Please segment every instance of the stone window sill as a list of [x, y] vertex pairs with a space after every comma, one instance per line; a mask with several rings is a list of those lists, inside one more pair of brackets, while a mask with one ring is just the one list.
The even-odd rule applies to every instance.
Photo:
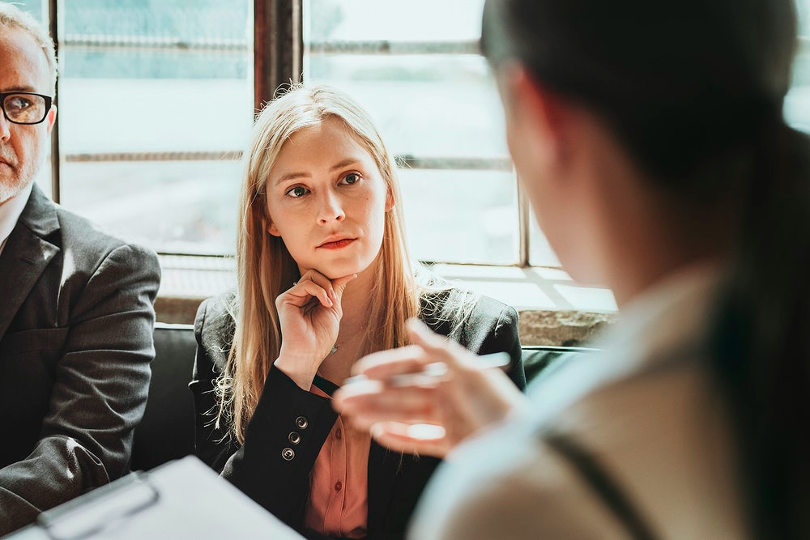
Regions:
[[[524, 268], [442, 264], [432, 266], [433, 270], [444, 277], [482, 294], [492, 297], [515, 307], [520, 314], [519, 331], [523, 345], [581, 345], [589, 342], [600, 329], [612, 322], [615, 317], [616, 307], [612, 294], [606, 289], [577, 285], [561, 269], [538, 267]], [[223, 258], [161, 255], [163, 278], [156, 306], [158, 322], [192, 324], [198, 306], [203, 299], [235, 288], [235, 268], [233, 259]]]

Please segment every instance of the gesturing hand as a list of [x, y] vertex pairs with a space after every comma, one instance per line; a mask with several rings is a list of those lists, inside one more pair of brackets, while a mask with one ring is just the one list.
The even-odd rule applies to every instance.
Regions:
[[295, 285], [277, 297], [275, 303], [279, 315], [282, 337], [282, 344], [279, 356], [274, 365], [283, 371], [302, 388], [308, 390], [321, 363], [329, 353], [337, 338], [343, 313], [341, 305], [343, 293], [347, 284], [358, 275], [353, 274], [330, 281], [326, 276], [314, 270], [309, 270], [304, 273]]
[[[354, 372], [365, 376], [370, 380], [346, 385], [335, 393], [333, 403], [335, 409], [361, 429], [368, 429], [379, 443], [393, 450], [443, 457], [463, 440], [489, 426], [501, 421], [508, 415], [525, 406], [525, 398], [504, 373], [496, 369], [481, 370], [474, 355], [456, 343], [435, 335], [420, 321], [410, 320], [408, 330], [412, 345], [366, 356], [355, 364]], [[426, 365], [435, 362], [445, 363], [447, 370], [446, 375], [432, 383], [416, 376], [409, 385], [387, 383], [394, 376], [422, 371]]]

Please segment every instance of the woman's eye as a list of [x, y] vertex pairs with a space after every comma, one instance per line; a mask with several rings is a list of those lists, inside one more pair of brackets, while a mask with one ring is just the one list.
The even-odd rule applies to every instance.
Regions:
[[286, 194], [287, 195], [294, 198], [299, 198], [307, 194], [308, 190], [301, 186], [295, 186], [287, 191]]
[[350, 173], [346, 175], [345, 175], [341, 181], [341, 183], [349, 185], [353, 185], [361, 179], [361, 176], [357, 173]]

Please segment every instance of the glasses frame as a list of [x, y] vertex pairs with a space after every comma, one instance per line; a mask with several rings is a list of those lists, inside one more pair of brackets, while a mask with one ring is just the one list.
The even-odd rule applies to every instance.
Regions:
[[[21, 125], [34, 125], [42, 123], [46, 119], [49, 112], [52, 107], [53, 97], [33, 92], [19, 91], [9, 92], [0, 93], [0, 107], [6, 120], [14, 124]], [[11, 119], [8, 115], [5, 106], [5, 102], [6, 98], [13, 95], [28, 95], [42, 97], [45, 101], [45, 110], [43, 116], [39, 121], [33, 122], [19, 122]]]

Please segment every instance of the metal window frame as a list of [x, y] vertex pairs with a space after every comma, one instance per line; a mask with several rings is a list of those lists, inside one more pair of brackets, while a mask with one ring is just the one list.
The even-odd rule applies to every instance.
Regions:
[[300, 82], [302, 78], [303, 54], [304, 48], [302, 30], [302, 0], [254, 0], [254, 106], [256, 111], [273, 98], [277, 88], [291, 82]]
[[[57, 114], [56, 120], [52, 130], [51, 141], [51, 182], [52, 198], [54, 202], [59, 203], [61, 198], [60, 166], [59, 125], [59, 115]], [[59, 58], [59, 14], [58, 4], [60, 0], [48, 0], [48, 13], [49, 31], [54, 43], [56, 58]], [[53, 102], [53, 106], [57, 106], [59, 97], [59, 87], [61, 77], [57, 76], [56, 85], [56, 90]]]
[[[279, 87], [303, 81], [303, 65], [304, 53], [325, 54], [369, 54], [392, 55], [421, 54], [479, 54], [478, 41], [430, 42], [395, 42], [383, 40], [350, 42], [332, 41], [318, 41], [305, 44], [303, 40], [303, 0], [253, 0], [253, 51], [254, 111], [259, 112], [263, 105], [272, 99]], [[169, 39], [127, 39], [114, 36], [66, 36], [64, 41], [60, 39], [60, 0], [48, 0], [49, 29], [58, 55], [60, 45], [88, 47], [147, 48], [165, 50], [214, 50], [231, 52], [244, 51], [246, 44], [237, 42], [207, 43], [192, 43]], [[487, 158], [427, 157], [404, 155], [398, 156], [398, 162], [411, 168], [467, 170], [513, 170], [509, 159]], [[86, 154], [65, 156], [65, 161], [74, 162], [126, 160], [207, 159], [221, 158], [238, 159], [242, 154], [237, 151], [224, 151], [220, 153], [170, 152], [100, 154]], [[502, 266], [528, 267], [530, 260], [529, 201], [515, 174], [517, 189], [519, 244], [517, 264]], [[57, 204], [61, 198], [59, 121], [57, 117], [51, 140], [52, 197]], [[58, 101], [59, 77], [54, 104]]]
[[417, 54], [434, 55], [480, 55], [480, 48], [478, 40], [452, 41], [399, 41], [379, 40], [357, 41], [328, 41], [316, 40], [305, 43], [306, 51], [313, 54], [325, 54], [389, 55], [413, 55]]

